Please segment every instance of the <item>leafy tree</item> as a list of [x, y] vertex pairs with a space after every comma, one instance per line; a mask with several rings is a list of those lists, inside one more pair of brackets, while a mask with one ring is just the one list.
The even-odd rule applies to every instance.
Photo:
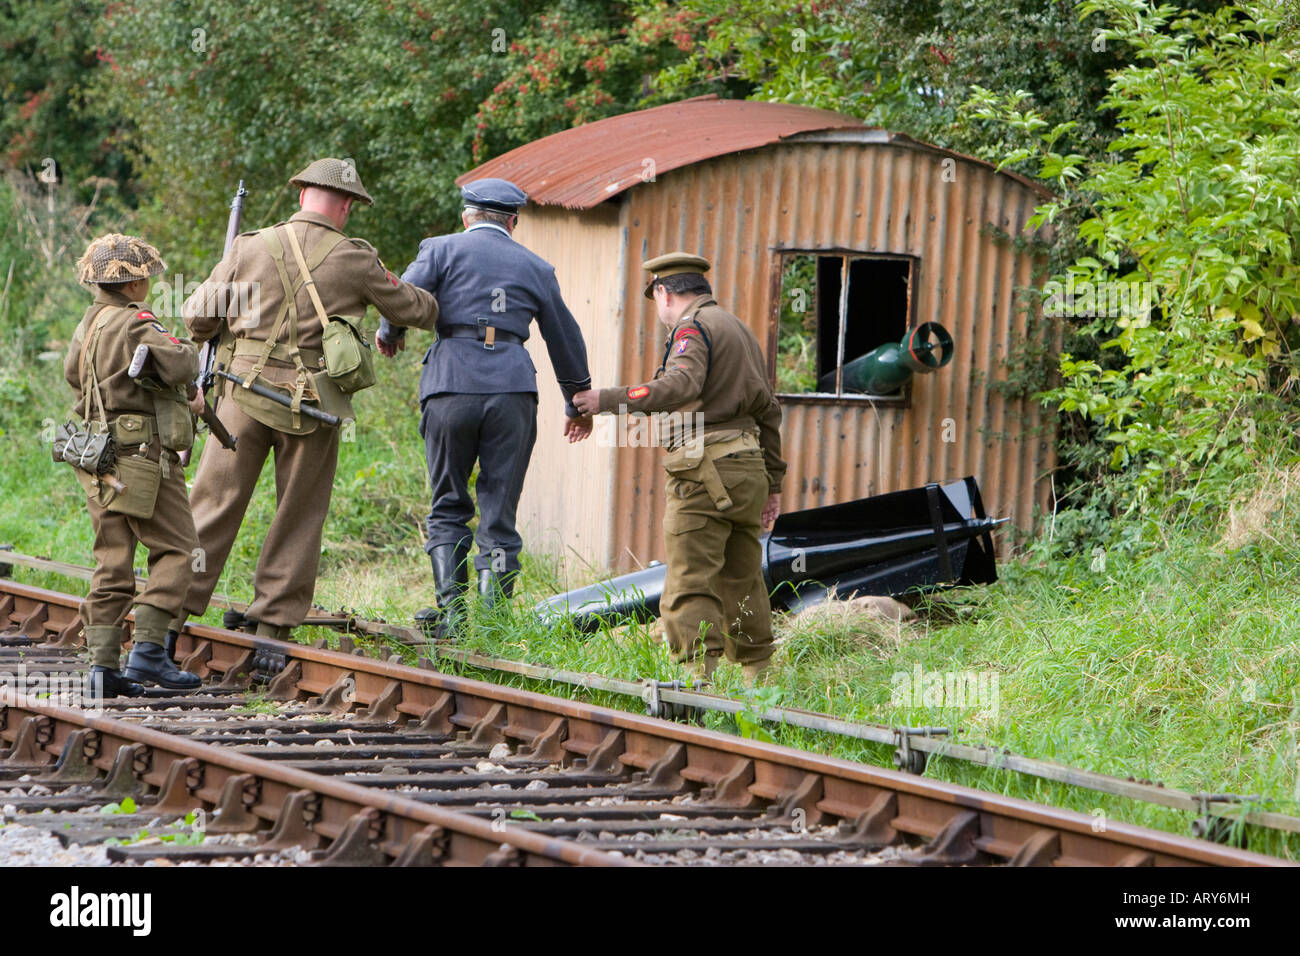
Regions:
[[[99, 73], [98, 100], [109, 112], [127, 117], [138, 131], [132, 151], [150, 200], [143, 221], [189, 271], [201, 271], [218, 255], [227, 199], [239, 178], [247, 179], [252, 195], [245, 209], [250, 226], [285, 217], [293, 211], [295, 194], [285, 182], [315, 156], [352, 158], [377, 207], [355, 212], [349, 227], [369, 239], [400, 269], [422, 237], [457, 227], [460, 202], [453, 180], [482, 159], [572, 124], [635, 107], [647, 74], [658, 68], [673, 39], [645, 22], [626, 22], [624, 6], [588, 0], [489, 0], [470, 6], [418, 0], [359, 8], [350, 0], [280, 0], [252, 5], [226, 0], [136, 0], [129, 16], [117, 10], [103, 23], [100, 40], [117, 69]], [[665, 23], [676, 16], [663, 4]]]
[[[5, 165], [57, 177], [62, 182], [80, 185], [88, 176], [109, 177], [125, 183], [131, 170], [119, 145], [120, 119], [88, 107], [84, 97], [85, 81], [103, 65], [94, 43], [95, 25], [106, 7], [106, 3], [57, 0], [42, 2], [0, 2], [0, 155]], [[94, 182], [86, 185], [86, 193], [94, 191]]]
[[1103, 157], [1089, 157], [1061, 148], [1074, 124], [1053, 124], [1025, 105], [1027, 94], [977, 90], [973, 112], [1036, 140], [1006, 156], [1006, 162], [1034, 161], [1059, 198], [1040, 207], [1035, 222], [1052, 222], [1070, 211], [1079, 219], [1078, 236], [1090, 251], [1054, 277], [1045, 289], [1048, 307], [1080, 319], [1111, 362], [1065, 354], [1060, 361], [1064, 382], [1044, 396], [1097, 428], [1116, 478], [1107, 490], [1121, 513], [1172, 506], [1184, 515], [1213, 514], [1225, 505], [1265, 452], [1287, 446], [1295, 418], [1281, 401], [1294, 391], [1293, 347], [1300, 315], [1300, 272], [1296, 260], [1297, 157], [1300, 153], [1300, 84], [1294, 66], [1294, 46], [1279, 37], [1279, 15], [1262, 4], [1191, 14], [1137, 0], [1088, 0], [1081, 9], [1107, 17], [1106, 37], [1131, 49], [1134, 63], [1114, 73], [1103, 107], [1114, 111], [1118, 131]]

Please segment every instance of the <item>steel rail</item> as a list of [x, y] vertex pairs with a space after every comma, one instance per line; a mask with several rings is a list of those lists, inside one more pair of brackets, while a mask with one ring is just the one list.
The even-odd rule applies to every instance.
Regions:
[[[0, 752], [0, 766], [52, 766], [57, 759], [81, 761], [105, 771], [112, 769], [122, 748], [140, 748], [130, 756], [137, 780], [157, 789], [158, 801], [146, 810], [184, 813], [199, 803], [218, 808], [236, 787], [248, 813], [283, 827], [295, 826], [298, 821], [280, 819], [282, 812], [300, 813], [302, 804], [313, 806], [311, 822], [303, 824], [312, 834], [336, 841], [350, 830], [367, 829], [367, 842], [387, 856], [411, 864], [493, 863], [601, 866], [626, 864], [622, 859], [574, 843], [520, 831], [499, 831], [478, 818], [372, 790], [334, 778], [272, 763], [224, 747], [201, 743], [134, 723], [32, 699], [0, 685], [0, 741], [8, 742], [8, 749]], [[429, 849], [428, 859], [416, 859], [410, 848]], [[256, 794], [251, 803], [242, 798], [249, 792]], [[76, 731], [92, 732], [74, 739]]]
[[[325, 649], [275, 641], [204, 625], [189, 625], [178, 644], [184, 666], [227, 688], [265, 682], [268, 697], [279, 700], [318, 698], [320, 708], [382, 722], [412, 718], [433, 731], [463, 735], [479, 743], [506, 742], [522, 754], [547, 752], [565, 761], [671, 774], [734, 806], [778, 807], [786, 814], [801, 810], [809, 824], [838, 823], [860, 831], [918, 839], [932, 847], [978, 849], [983, 858], [1024, 863], [1186, 865], [1282, 865], [1280, 859], [1118, 822], [1105, 822], [1101, 832], [1093, 816], [916, 776], [491, 683]], [[2, 590], [10, 600], [9, 619], [23, 618], [28, 636], [54, 637], [46, 646], [67, 647], [78, 628], [75, 597], [4, 581]]]
[[[962, 761], [996, 770], [1005, 770], [1058, 783], [1200, 815], [1193, 825], [1206, 829], [1217, 819], [1239, 820], [1250, 825], [1285, 832], [1300, 833], [1300, 817], [1269, 811], [1243, 808], [1251, 799], [1233, 794], [1196, 793], [1177, 788], [1085, 770], [1010, 752], [997, 746], [962, 743], [945, 734], [921, 733], [916, 729], [845, 720], [826, 714], [788, 707], [756, 707], [736, 699], [675, 686], [671, 682], [635, 681], [482, 655], [459, 648], [426, 641], [417, 629], [349, 616], [331, 615], [325, 612], [307, 619], [304, 624], [330, 627], [374, 637], [390, 637], [444, 659], [472, 667], [641, 699], [652, 716], [660, 716], [663, 703], [698, 710], [734, 714], [745, 712], [767, 722], [894, 746], [898, 749]], [[0, 550], [0, 564], [9, 563], [89, 581], [92, 568]], [[213, 595], [212, 605], [243, 610], [248, 606], [221, 595]]]

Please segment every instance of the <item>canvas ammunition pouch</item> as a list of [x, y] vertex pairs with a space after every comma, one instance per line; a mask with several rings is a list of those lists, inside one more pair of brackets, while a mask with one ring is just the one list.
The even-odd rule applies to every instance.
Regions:
[[113, 471], [117, 478], [126, 488], [125, 494], [119, 494], [104, 482], [99, 482], [99, 502], [108, 511], [149, 520], [153, 515], [161, 478], [163, 465], [158, 461], [152, 461], [144, 457], [132, 455], [118, 458]]
[[[359, 328], [359, 319], [343, 316], [327, 315], [310, 274], [310, 270], [294, 231], [287, 226], [286, 234], [301, 276], [308, 276], [304, 282], [321, 326], [325, 369], [329, 378], [341, 393], [348, 394], [373, 386], [376, 380], [372, 352]], [[338, 242], [325, 239], [321, 244], [330, 243], [330, 249]]]
[[664, 466], [670, 478], [701, 483], [716, 508], [720, 511], [725, 511], [732, 507], [733, 503], [722, 481], [715, 463], [717, 459], [743, 451], [758, 450], [760, 446], [756, 436], [747, 432], [734, 438], [702, 445], [690, 443], [667, 453], [664, 459]]
[[[152, 517], [163, 467], [162, 463], [133, 455], [123, 455], [118, 451], [149, 444], [156, 435], [154, 416], [126, 414], [109, 423], [94, 363], [95, 355], [105, 322], [103, 309], [92, 321], [93, 327], [82, 350], [80, 364], [80, 382], [87, 412], [94, 408], [95, 420], [91, 422], [89, 414], [79, 427], [70, 421], [56, 430], [53, 448], [54, 459], [74, 464], [74, 473], [86, 494], [107, 510], [146, 519]], [[125, 487], [125, 492], [118, 492], [99, 476], [111, 474]]]
[[162, 448], [179, 453], [190, 449], [194, 441], [194, 418], [189, 406], [185, 388], [180, 386], [166, 386], [155, 380], [146, 378], [136, 378], [137, 385], [151, 392], [154, 414], [150, 429], [159, 439]]
[[348, 394], [373, 386], [376, 381], [372, 351], [352, 318], [341, 316], [329, 316], [327, 321], [323, 318], [322, 338], [327, 374], [339, 391]]

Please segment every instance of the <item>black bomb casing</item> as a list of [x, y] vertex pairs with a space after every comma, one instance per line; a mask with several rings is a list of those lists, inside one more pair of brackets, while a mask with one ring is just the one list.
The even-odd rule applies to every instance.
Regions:
[[[943, 484], [934, 484], [840, 504], [780, 515], [771, 532], [760, 539], [764, 552], [763, 571], [774, 609], [794, 611], [826, 601], [832, 592], [844, 599], [854, 594], [898, 596], [910, 591], [993, 583], [997, 578], [991, 531], [1008, 519], [988, 519], [974, 477]], [[633, 620], [649, 621], [657, 617], [667, 569], [660, 563], [643, 569], [570, 591], [538, 603], [533, 610], [544, 620], [555, 624], [569, 616], [580, 631], [595, 632], [602, 624]]]

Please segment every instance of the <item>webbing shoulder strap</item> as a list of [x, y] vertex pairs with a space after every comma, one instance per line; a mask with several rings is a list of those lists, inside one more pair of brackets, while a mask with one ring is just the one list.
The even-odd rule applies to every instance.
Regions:
[[80, 356], [79, 381], [83, 396], [83, 400], [87, 400], [85, 419], [89, 420], [90, 402], [93, 401], [100, 423], [107, 429], [106, 409], [98, 377], [94, 367], [94, 357], [103, 329], [107, 321], [104, 317], [110, 306], [106, 306], [93, 316], [87, 326], [87, 337], [83, 344]]

